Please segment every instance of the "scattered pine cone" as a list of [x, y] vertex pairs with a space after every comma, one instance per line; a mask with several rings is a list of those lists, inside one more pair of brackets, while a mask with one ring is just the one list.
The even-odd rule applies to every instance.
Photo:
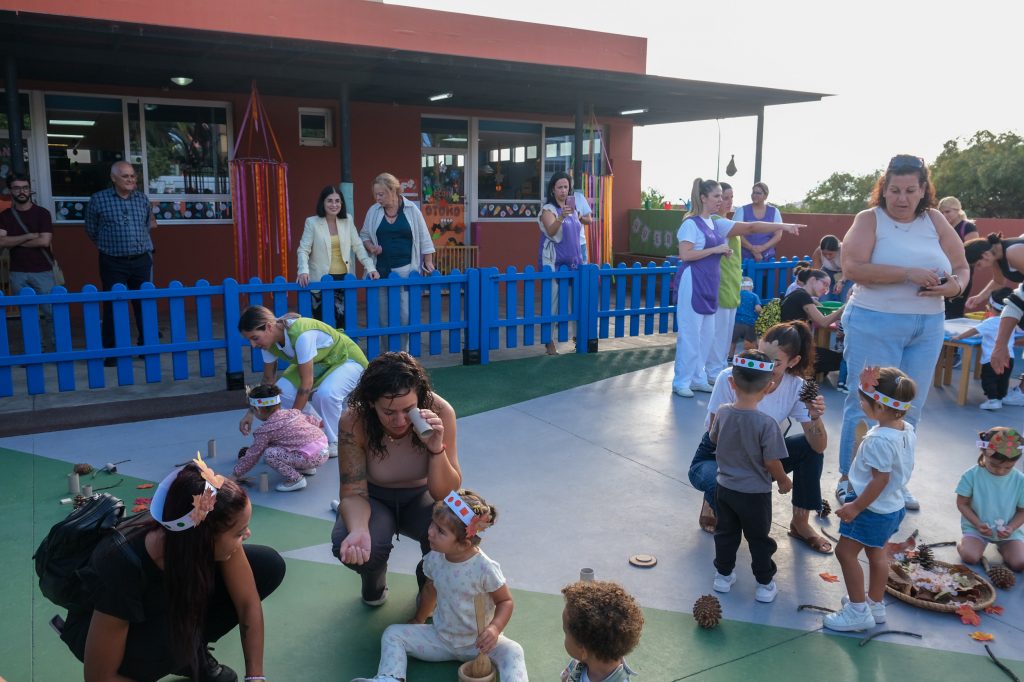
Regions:
[[722, 611], [720, 602], [717, 597], [710, 595], [702, 595], [695, 603], [693, 609], [693, 616], [699, 626], [705, 629], [711, 629], [717, 626], [722, 617]]
[[821, 499], [821, 506], [818, 515], [821, 518], [826, 518], [832, 513], [832, 509], [830, 503], [824, 498]]
[[87, 475], [93, 473], [94, 469], [92, 465], [87, 463], [76, 463], [73, 468], [74, 473], [80, 475]]
[[917, 555], [917, 561], [922, 568], [929, 571], [933, 569], [935, 565], [935, 561], [934, 552], [931, 547], [926, 544], [922, 544], [918, 546]]
[[1013, 571], [1008, 568], [1004, 565], [999, 565], [989, 568], [987, 572], [988, 576], [994, 585], [1001, 589], [1010, 589], [1014, 587], [1016, 582], [1016, 577]]
[[799, 400], [803, 402], [810, 402], [820, 395], [820, 386], [814, 379], [806, 379], [802, 388], [799, 394]]

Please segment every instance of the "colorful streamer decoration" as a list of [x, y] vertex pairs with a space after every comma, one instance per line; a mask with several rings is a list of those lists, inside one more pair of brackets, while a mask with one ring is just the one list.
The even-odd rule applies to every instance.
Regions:
[[[589, 168], [596, 169], [597, 174], [587, 173], [580, 173], [580, 188], [587, 197], [592, 197], [594, 201], [593, 209], [594, 221], [591, 225], [585, 227], [587, 235], [588, 261], [592, 263], [612, 263], [613, 256], [612, 247], [612, 205], [614, 172], [611, 167], [602, 131], [592, 108], [587, 125], [590, 139]], [[602, 168], [597, 168], [595, 156], [597, 148], [601, 149]], [[600, 140], [600, 147], [595, 143]]]
[[[255, 276], [268, 283], [278, 274], [289, 280], [288, 255], [292, 251], [287, 172], [288, 166], [285, 162], [269, 119], [254, 82], [230, 162], [231, 181], [234, 212], [235, 273], [237, 281], [244, 282]], [[247, 149], [242, 157], [238, 155], [244, 139]]]

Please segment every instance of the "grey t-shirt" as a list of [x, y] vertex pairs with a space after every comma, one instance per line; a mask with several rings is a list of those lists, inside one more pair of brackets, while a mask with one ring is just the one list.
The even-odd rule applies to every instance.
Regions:
[[710, 439], [716, 443], [716, 455], [718, 467], [717, 484], [733, 491], [747, 493], [762, 493], [771, 492], [772, 479], [765, 466], [765, 461], [783, 459], [788, 456], [785, 442], [778, 424], [773, 418], [757, 410], [738, 409], [731, 403], [720, 406], [716, 414], [716, 419], [709, 433]]

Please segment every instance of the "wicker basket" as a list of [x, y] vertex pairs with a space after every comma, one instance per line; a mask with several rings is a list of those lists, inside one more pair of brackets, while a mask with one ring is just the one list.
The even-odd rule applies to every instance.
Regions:
[[[952, 572], [969, 574], [980, 582], [979, 590], [982, 596], [978, 602], [971, 604], [972, 608], [978, 612], [990, 606], [995, 602], [996, 596], [994, 588], [976, 573], [966, 566], [951, 564], [935, 560], [935, 565], [943, 567]], [[926, 610], [944, 613], [955, 613], [958, 607], [957, 605], [939, 603], [920, 599], [913, 597], [893, 588], [887, 582], [886, 591], [892, 596], [906, 603]]]

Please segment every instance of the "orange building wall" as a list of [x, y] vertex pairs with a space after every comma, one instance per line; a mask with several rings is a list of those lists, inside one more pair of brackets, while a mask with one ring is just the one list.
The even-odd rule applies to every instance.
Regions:
[[646, 38], [566, 28], [556, 17], [537, 17], [540, 23], [550, 19], [551, 25], [497, 19], [356, 0], [221, 0], [212, 3], [201, 0], [178, 0], [174, 2], [87, 0], [0, 0], [1, 10], [242, 34], [385, 48], [643, 74], [646, 68]]

